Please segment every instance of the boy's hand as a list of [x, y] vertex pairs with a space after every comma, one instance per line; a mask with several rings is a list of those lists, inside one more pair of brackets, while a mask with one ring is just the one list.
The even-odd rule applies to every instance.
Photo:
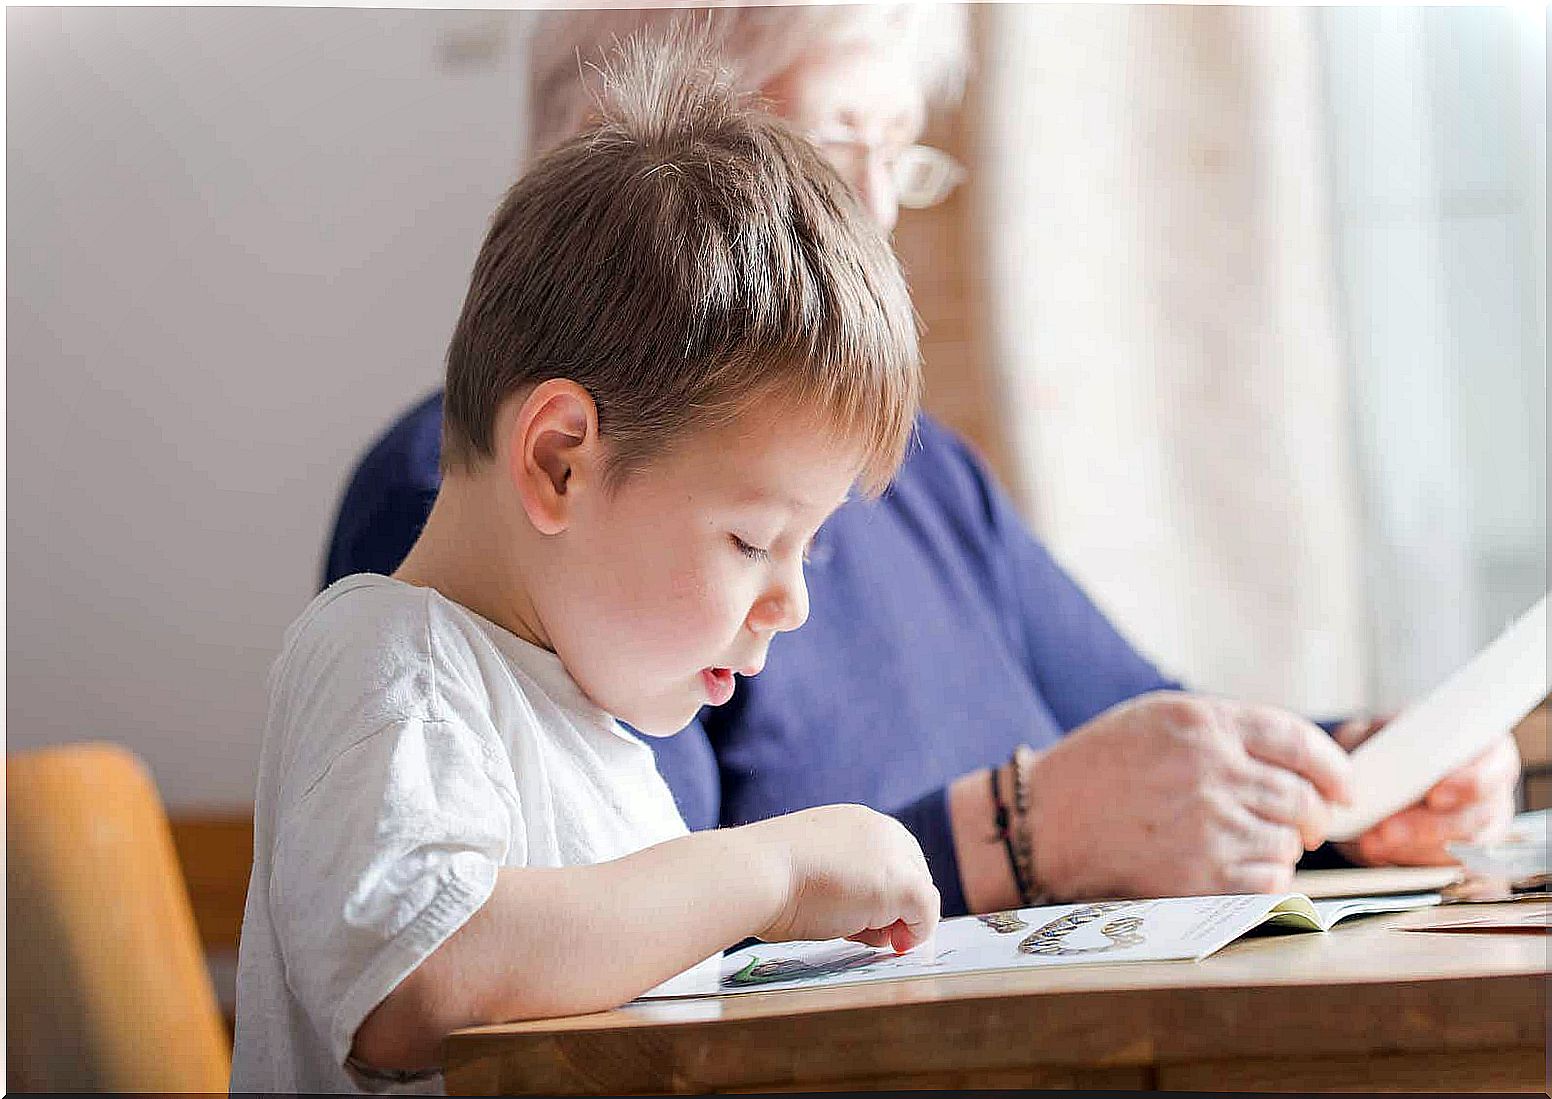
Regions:
[[793, 813], [745, 827], [786, 871], [785, 901], [777, 918], [757, 935], [766, 941], [848, 939], [874, 946], [890, 945], [902, 952], [921, 943], [935, 930], [940, 914], [940, 899], [917, 840], [897, 820], [859, 805], [832, 805]]

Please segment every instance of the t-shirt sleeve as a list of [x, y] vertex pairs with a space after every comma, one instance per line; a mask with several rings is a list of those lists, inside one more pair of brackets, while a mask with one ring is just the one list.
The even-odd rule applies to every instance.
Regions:
[[526, 861], [526, 841], [512, 783], [502, 781], [489, 739], [459, 721], [407, 717], [392, 720], [339, 753], [294, 801], [279, 826], [272, 870], [270, 903], [288, 985], [338, 1063], [344, 1064], [359, 1026], [369, 1012], [488, 899], [501, 864]]

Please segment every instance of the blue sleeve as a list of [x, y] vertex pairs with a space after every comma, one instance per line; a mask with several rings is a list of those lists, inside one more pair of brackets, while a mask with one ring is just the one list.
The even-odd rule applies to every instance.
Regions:
[[998, 579], [999, 595], [1011, 615], [1010, 632], [1021, 647], [1027, 674], [1065, 733], [1069, 732], [1114, 706], [1149, 691], [1182, 689], [1180, 682], [1164, 676], [1137, 651], [1031, 533], [1009, 499], [962, 442], [951, 437], [947, 440], [973, 477], [988, 541], [992, 548], [990, 565]]
[[[1139, 655], [1023, 525], [1007, 499], [967, 453], [966, 460], [978, 469], [990, 523], [1006, 552], [1011, 572], [1008, 588], [1015, 593], [1027, 640], [1029, 673], [1066, 732], [1070, 732], [1111, 707], [1150, 691], [1187, 689], [1181, 682], [1162, 676], [1147, 659]], [[1356, 865], [1329, 842], [1301, 857], [1299, 869], [1345, 868]], [[1321, 720], [1319, 724], [1330, 736], [1342, 719]], [[944, 827], [948, 824], [945, 800]]]
[[[973, 483], [987, 547], [987, 564], [998, 580], [999, 594], [1009, 609], [1009, 630], [1023, 646], [1025, 667], [1035, 687], [1066, 733], [1113, 707], [1152, 690], [1186, 690], [1185, 684], [1161, 674], [1152, 663], [1138, 653], [1030, 532], [1012, 503], [963, 442], [924, 419], [923, 441], [951, 449]], [[953, 844], [946, 789], [938, 789], [894, 813], [921, 841], [944, 903], [945, 916], [966, 911]], [[1345, 867], [1355, 865], [1329, 843], [1303, 856], [1300, 869]], [[1319, 722], [1328, 733], [1333, 733], [1340, 719]]]
[[323, 572], [324, 587], [344, 576], [362, 572], [390, 574], [398, 567], [420, 534], [440, 486], [440, 441], [441, 397], [439, 392], [405, 413], [373, 444], [354, 470], [341, 500], [326, 553]]
[[[1029, 675], [1065, 730], [1069, 732], [1111, 707], [1153, 690], [1189, 690], [1183, 682], [1164, 676], [1128, 642], [1026, 527], [1010, 502], [963, 443], [943, 433], [974, 477], [989, 536], [996, 549], [992, 556], [994, 566], [1005, 570], [1001, 590], [1009, 595], [1013, 609], [1012, 629], [1022, 638]], [[1331, 735], [1346, 718], [1321, 718], [1315, 722]]]
[[[964, 443], [924, 416], [918, 434], [920, 453], [913, 455], [908, 473], [914, 485], [926, 485], [952, 520], [960, 549], [987, 579], [985, 596], [998, 608], [1007, 638], [1033, 686], [1065, 734], [1122, 701], [1153, 690], [1178, 688], [1179, 684], [1163, 676], [1129, 644], [1032, 535], [1011, 502]], [[920, 841], [941, 896], [945, 916], [967, 911], [953, 844], [946, 787], [939, 787], [892, 812]]]
[[968, 911], [954, 848], [948, 805], [948, 789], [941, 786], [909, 804], [890, 813], [917, 838], [940, 896], [942, 916], [947, 917], [963, 915]]

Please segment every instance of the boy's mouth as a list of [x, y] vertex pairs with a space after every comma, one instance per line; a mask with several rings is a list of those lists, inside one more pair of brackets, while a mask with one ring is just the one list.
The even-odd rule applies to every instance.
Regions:
[[701, 678], [710, 706], [721, 706], [731, 699], [735, 688], [734, 672], [728, 668], [715, 667], [701, 670]]

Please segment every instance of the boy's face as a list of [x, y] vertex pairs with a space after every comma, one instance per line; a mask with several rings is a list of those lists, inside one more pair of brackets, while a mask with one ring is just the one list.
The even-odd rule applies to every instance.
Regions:
[[722, 705], [733, 695], [735, 675], [759, 672], [774, 634], [801, 626], [809, 613], [802, 558], [822, 522], [840, 505], [860, 470], [860, 453], [819, 426], [763, 409], [722, 428], [692, 435], [611, 492], [595, 491], [577, 498], [557, 552], [562, 583], [532, 594], [554, 648], [582, 689], [605, 710], [646, 733], [666, 736], [683, 728], [703, 705]]

